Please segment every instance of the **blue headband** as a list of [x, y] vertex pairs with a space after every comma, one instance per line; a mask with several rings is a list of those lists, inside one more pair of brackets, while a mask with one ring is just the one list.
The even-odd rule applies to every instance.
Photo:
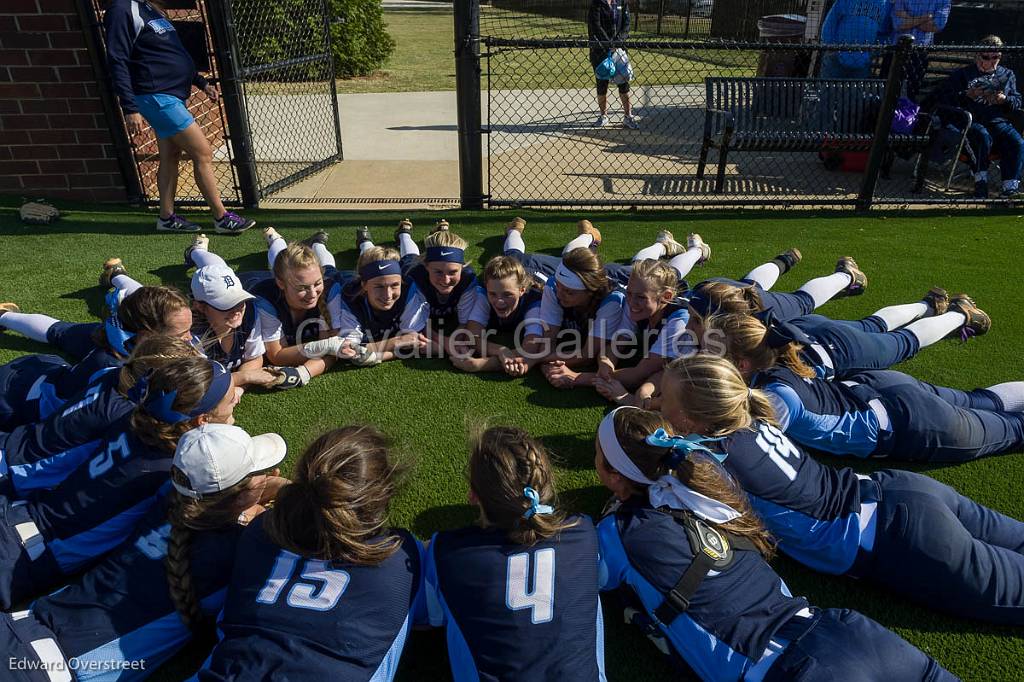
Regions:
[[724, 461], [727, 456], [711, 451], [704, 443], [721, 441], [725, 438], [708, 438], [693, 434], [685, 437], [681, 436], [670, 436], [664, 429], [659, 428], [652, 434], [646, 437], [645, 442], [651, 446], [670, 448], [671, 450], [665, 461], [670, 469], [675, 469], [692, 451], [703, 451], [711, 455], [720, 462]]
[[711, 312], [711, 303], [710, 298], [696, 290], [691, 290], [685, 298], [689, 306], [698, 315], [702, 318], [706, 318]]
[[402, 275], [399, 261], [389, 259], [387, 260], [381, 260], [370, 262], [359, 269], [358, 273], [360, 280], [364, 282], [372, 278], [389, 275]]
[[130, 355], [132, 344], [128, 344], [136, 334], [123, 329], [118, 313], [120, 302], [120, 292], [116, 289], [106, 293], [105, 300], [109, 313], [108, 317], [104, 320], [104, 329], [106, 338], [111, 348], [116, 352], [125, 356]]
[[768, 309], [754, 315], [766, 328], [767, 332], [764, 340], [767, 346], [774, 349], [783, 347], [792, 341], [808, 346], [814, 342], [802, 329], [791, 323], [778, 320], [772, 310]]
[[453, 263], [464, 264], [464, 250], [453, 247], [444, 247], [436, 246], [426, 248], [425, 262], [449, 262]]
[[522, 518], [529, 519], [538, 514], [551, 514], [553, 511], [553, 507], [546, 505], [541, 505], [539, 495], [532, 487], [526, 487], [523, 491], [523, 495], [530, 503], [530, 507], [523, 513]]
[[166, 392], [149, 390], [150, 373], [143, 377], [135, 387], [139, 393], [144, 391], [145, 395], [143, 404], [147, 412], [161, 421], [170, 424], [176, 424], [209, 412], [222, 400], [232, 386], [232, 375], [218, 362], [210, 361], [210, 366], [213, 372], [213, 377], [207, 390], [196, 406], [186, 414], [174, 410], [172, 406], [177, 396], [177, 389]]

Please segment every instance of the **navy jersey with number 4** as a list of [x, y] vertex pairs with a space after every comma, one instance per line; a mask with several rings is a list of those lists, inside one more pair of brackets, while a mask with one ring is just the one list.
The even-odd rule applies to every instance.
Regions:
[[585, 681], [604, 680], [603, 630], [598, 592], [598, 542], [592, 521], [585, 516], [570, 518], [577, 523], [553, 538], [528, 547], [511, 543], [503, 530], [473, 527], [437, 533], [430, 543], [427, 561], [427, 607], [432, 626], [446, 625], [449, 656], [455, 682], [474, 680], [548, 680]]
[[404, 529], [395, 531], [402, 541], [398, 550], [379, 565], [368, 566], [308, 559], [274, 545], [262, 528], [265, 515], [257, 518], [244, 532], [238, 546], [235, 564], [219, 626], [223, 637], [196, 679], [206, 682], [217, 680], [301, 680], [343, 682], [391, 680], [394, 676], [422, 587], [422, 545]]

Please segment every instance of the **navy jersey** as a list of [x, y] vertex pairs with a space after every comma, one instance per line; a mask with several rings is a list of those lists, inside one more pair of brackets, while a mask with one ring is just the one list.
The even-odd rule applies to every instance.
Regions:
[[22, 496], [29, 490], [55, 486], [97, 449], [100, 440], [115, 423], [125, 419], [135, 409], [135, 403], [118, 391], [121, 371], [111, 368], [98, 374], [86, 389], [67, 401], [62, 408], [42, 421], [17, 427], [8, 433], [0, 433], [0, 492]]
[[789, 437], [805, 446], [837, 454], [851, 454], [864, 457], [872, 454], [877, 446], [880, 434], [889, 428], [888, 418], [878, 392], [866, 385], [849, 382], [832, 382], [814, 378], [803, 378], [787, 367], [778, 366], [755, 374], [751, 381], [753, 387], [765, 390], [772, 402], [778, 422]]
[[490, 309], [489, 319], [485, 328], [501, 333], [513, 333], [523, 323], [530, 319], [524, 330], [524, 335], [540, 335], [544, 332], [536, 321], [539, 317], [539, 311], [543, 292], [541, 288], [530, 286], [519, 300], [515, 311], [506, 318], [499, 317], [494, 310]]
[[562, 307], [557, 298], [555, 277], [550, 277], [543, 289], [539, 318], [545, 330], [555, 327], [565, 330], [574, 330], [601, 339], [611, 339], [621, 325], [625, 299], [623, 291], [615, 288], [602, 299], [591, 317], [584, 317], [575, 309], [566, 309]]
[[468, 266], [463, 267], [460, 280], [451, 293], [442, 301], [440, 296], [431, 284], [426, 266], [421, 262], [410, 269], [407, 276], [416, 286], [429, 305], [429, 314], [434, 330], [451, 332], [460, 327], [465, 327], [468, 322], [476, 322], [483, 326], [487, 324], [489, 312], [485, 291], [479, 283], [472, 267]]
[[[322, 317], [319, 306], [307, 310], [299, 321], [295, 321], [283, 293], [279, 288], [272, 274], [266, 270], [239, 274], [245, 290], [257, 297], [255, 303], [264, 343], [279, 342], [283, 348], [318, 340], [321, 332], [328, 330], [316, 322]], [[321, 295], [326, 302], [331, 328], [338, 329], [339, 319], [341, 315], [340, 302], [340, 285], [332, 268], [325, 268], [323, 277], [324, 281], [324, 289]]]
[[56, 385], [50, 381], [66, 375], [69, 365], [58, 356], [33, 354], [20, 357], [0, 367], [0, 429], [10, 430], [18, 425], [32, 422], [58, 408], [63, 403], [56, 393]]
[[456, 681], [468, 680], [604, 680], [603, 630], [598, 592], [598, 542], [593, 524], [588, 517], [573, 517], [577, 524], [555, 537], [528, 547], [512, 544], [503, 530], [472, 527], [437, 533], [430, 543], [427, 561], [427, 602], [431, 625], [446, 625], [451, 670]]
[[815, 570], [841, 575], [850, 569], [862, 543], [872, 537], [863, 530], [871, 517], [862, 513], [859, 476], [849, 468], [838, 469], [821, 464], [805, 453], [777, 428], [765, 422], [756, 422], [752, 428], [735, 432], [712, 446], [726, 455], [723, 466], [749, 495], [755, 510], [785, 553]]
[[[170, 595], [165, 564], [170, 529], [164, 504], [157, 504], [144, 517], [133, 535], [103, 560], [69, 585], [49, 596], [36, 600], [31, 607], [33, 617], [53, 633], [65, 656], [77, 658], [84, 671], [94, 662], [98, 665], [113, 660], [146, 662], [145, 670], [124, 670], [116, 679], [120, 682], [145, 678], [191, 639], [192, 634], [181, 619]], [[214, 618], [223, 604], [241, 527], [232, 523], [224, 529], [192, 532], [189, 570], [193, 586], [208, 617]]]
[[686, 327], [689, 320], [689, 309], [686, 300], [678, 298], [666, 305], [658, 322], [652, 326], [649, 320], [634, 321], [629, 317], [628, 306], [624, 298], [622, 304], [622, 311], [619, 332], [638, 340], [642, 358], [655, 355], [668, 359], [673, 359], [694, 354], [699, 351], [695, 337], [687, 331]]
[[198, 346], [207, 358], [218, 362], [231, 372], [238, 369], [244, 362], [261, 357], [265, 351], [256, 305], [247, 302], [241, 325], [229, 333], [232, 340], [231, 351], [225, 351], [221, 342], [206, 321], [197, 321], [192, 328], [192, 335], [198, 339]]
[[[794, 617], [810, 615], [806, 599], [792, 597], [785, 583], [755, 551], [736, 551], [734, 562], [723, 571], [709, 573], [692, 597], [688, 609], [661, 629], [675, 650], [703, 680], [732, 682], [745, 677], [759, 679], [767, 668], [776, 661], [781, 645], [776, 633]], [[693, 552], [684, 528], [669, 514], [651, 508], [639, 500], [631, 500], [601, 521], [598, 527], [602, 568], [603, 590], [625, 585], [632, 589], [651, 617], [693, 561]]]
[[263, 516], [257, 518], [244, 532], [238, 546], [234, 568], [219, 627], [223, 637], [197, 678], [205, 682], [216, 680], [330, 680], [339, 682], [361, 680], [390, 680], [394, 675], [422, 587], [422, 545], [405, 530], [394, 531], [403, 539], [399, 550], [379, 565], [371, 566], [307, 559], [274, 545], [263, 530]]
[[399, 299], [390, 310], [379, 310], [372, 308], [361, 290], [361, 282], [353, 280], [347, 282], [341, 289], [341, 316], [339, 334], [357, 343], [367, 343], [385, 340], [406, 332], [422, 332], [426, 326], [429, 315], [429, 306], [416, 285], [403, 280], [401, 293]]

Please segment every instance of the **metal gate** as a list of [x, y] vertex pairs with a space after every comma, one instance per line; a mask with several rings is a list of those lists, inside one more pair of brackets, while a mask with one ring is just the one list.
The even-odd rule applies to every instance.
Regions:
[[[214, 151], [214, 170], [222, 200], [229, 205], [255, 206], [261, 199], [341, 159], [341, 139], [329, 31], [330, 23], [326, 0], [167, 0], [164, 4], [168, 16], [201, 73], [220, 89], [221, 97], [215, 101], [195, 91], [187, 104]], [[123, 163], [130, 197], [151, 206], [157, 203], [158, 144], [150, 128], [134, 139], [129, 138], [111, 89], [106, 65], [102, 18], [105, 0], [79, 0], [96, 68], [102, 75], [105, 105], [118, 154], [131, 159]], [[191, 164], [181, 163], [176, 202], [181, 205], [204, 205], [204, 200], [192, 176]]]

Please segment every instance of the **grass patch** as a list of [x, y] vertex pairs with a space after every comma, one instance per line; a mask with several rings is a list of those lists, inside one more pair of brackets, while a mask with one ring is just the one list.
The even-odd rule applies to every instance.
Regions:
[[[1020, 271], [1018, 250], [1005, 245], [1018, 243], [1022, 221], [1012, 214], [925, 212], [911, 214], [759, 213], [601, 213], [591, 216], [604, 232], [604, 257], [624, 262], [662, 227], [681, 235], [698, 230], [714, 248], [713, 261], [695, 276], [738, 276], [791, 246], [801, 247], [805, 261], [778, 283], [778, 290], [793, 290], [808, 278], [832, 271], [837, 256], [853, 254], [871, 278], [866, 295], [829, 304], [821, 311], [836, 318], [859, 318], [887, 304], [917, 300], [932, 284], [971, 293], [996, 321], [990, 334], [966, 344], [941, 342], [901, 368], [921, 379], [966, 389], [1021, 378], [1020, 356], [1024, 327], [1014, 273]], [[290, 444], [288, 466], [321, 430], [354, 421], [372, 422], [390, 433], [415, 460], [415, 475], [394, 505], [394, 521], [427, 539], [433, 531], [471, 522], [464, 478], [466, 426], [485, 419], [519, 425], [539, 437], [558, 455], [557, 481], [566, 506], [597, 516], [606, 496], [592, 469], [594, 430], [607, 406], [592, 394], [555, 392], [538, 374], [520, 380], [455, 373], [443, 361], [421, 361], [331, 372], [300, 391], [245, 397], [236, 412], [239, 424], [253, 433], [276, 429]], [[134, 210], [67, 204], [65, 219], [48, 228], [21, 226], [11, 200], [0, 201], [0, 236], [6, 253], [0, 273], [0, 298], [68, 320], [87, 321], [101, 307], [101, 293], [94, 284], [100, 263], [112, 254], [123, 257], [131, 273], [145, 284], [165, 283], [187, 288], [180, 256], [187, 237], [154, 233], [152, 214]], [[818, 575], [781, 558], [774, 565], [795, 593], [807, 595], [816, 606], [856, 608], [898, 632], [964, 679], [1017, 680], [1024, 665], [1024, 628], [1002, 628], [962, 621], [934, 613], [873, 587], [841, 578]], [[1010, 517], [1024, 518], [1024, 459], [1017, 453], [951, 466], [915, 467]], [[341, 268], [355, 264], [354, 230], [367, 224], [382, 244], [388, 242], [399, 213], [267, 211], [252, 212], [262, 225], [274, 224], [287, 238], [301, 238], [318, 228], [327, 229]], [[660, 680], [675, 676], [657, 657], [647, 641], [621, 624], [619, 614], [606, 610], [606, 655], [609, 679]], [[502, 226], [512, 215], [508, 212], [453, 212], [446, 216], [471, 245], [467, 255], [477, 262], [500, 251]], [[418, 631], [405, 651], [401, 673], [402, 680], [447, 679], [442, 634]], [[555, 254], [572, 234], [576, 215], [526, 211], [529, 224], [524, 238], [531, 249]], [[234, 238], [213, 236], [212, 248], [239, 270], [265, 269], [265, 250], [256, 231]], [[180, 680], [190, 674], [207, 653], [192, 648], [155, 676], [160, 680]], [[23, 353], [49, 350], [10, 333], [0, 335], [0, 361], [6, 362]], [[421, 218], [415, 234], [420, 239], [433, 216]], [[882, 465], [856, 462], [862, 472]]]

